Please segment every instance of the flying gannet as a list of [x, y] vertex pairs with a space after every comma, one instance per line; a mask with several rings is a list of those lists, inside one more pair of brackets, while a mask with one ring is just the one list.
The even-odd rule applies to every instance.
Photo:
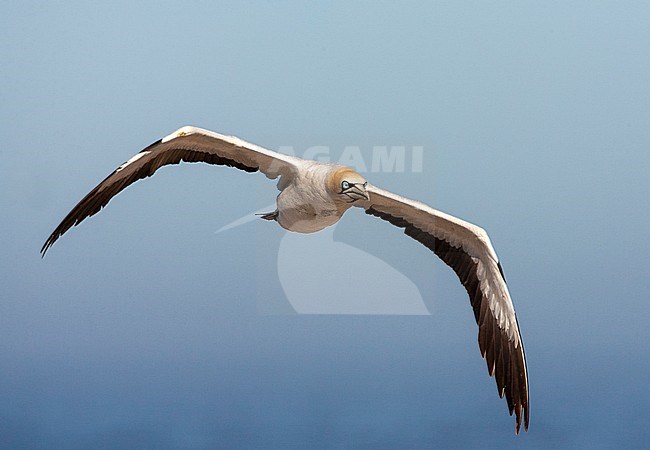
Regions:
[[304, 233], [316, 232], [336, 223], [351, 206], [363, 207], [367, 214], [375, 216], [403, 229], [405, 234], [418, 241], [432, 251], [454, 270], [468, 293], [479, 329], [478, 340], [480, 351], [487, 363], [490, 376], [495, 376], [500, 398], [505, 395], [510, 415], [515, 414], [515, 433], [519, 432], [523, 419], [524, 429], [528, 430], [529, 418], [528, 378], [523, 344], [514, 308], [498, 258], [485, 231], [479, 227], [434, 209], [420, 202], [405, 198], [369, 184], [364, 177], [349, 167], [307, 160], [274, 152], [237, 138], [190, 126], [186, 126], [150, 145], [120, 166], [82, 199], [60, 223], [45, 242], [41, 250], [43, 256], [59, 237], [72, 227], [101, 210], [115, 195], [136, 181], [153, 175], [159, 167], [186, 162], [202, 162], [233, 167], [249, 172], [261, 171], [270, 179], [280, 178], [277, 185], [280, 193], [277, 197], [275, 211], [262, 215], [264, 219], [275, 221], [286, 230]]

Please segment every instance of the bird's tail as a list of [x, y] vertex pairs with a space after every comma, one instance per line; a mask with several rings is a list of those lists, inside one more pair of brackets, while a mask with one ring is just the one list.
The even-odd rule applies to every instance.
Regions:
[[276, 220], [277, 222], [278, 215], [278, 211], [276, 210], [274, 211], [269, 213], [257, 214], [255, 214], [261, 216], [262, 219], [269, 220]]

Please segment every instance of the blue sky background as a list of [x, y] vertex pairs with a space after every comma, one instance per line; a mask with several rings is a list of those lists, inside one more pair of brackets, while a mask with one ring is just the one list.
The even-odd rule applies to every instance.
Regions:
[[[638, 447], [647, 444], [650, 364], [648, 238], [650, 181], [650, 8], [646, 2], [405, 2], [305, 3], [23, 2], [3, 2], [0, 18], [0, 344], [0, 445], [4, 447], [375, 447]], [[420, 289], [432, 316], [318, 316], [264, 313], [264, 306], [284, 301], [275, 263], [283, 230], [260, 220], [219, 235], [214, 230], [274, 200], [274, 182], [226, 168], [195, 164], [168, 168], [119, 195], [109, 207], [62, 238], [42, 261], [37, 250], [73, 205], [113, 169], [148, 144], [187, 123], [238, 136], [267, 147], [328, 145], [334, 153], [354, 144], [369, 154], [373, 145], [423, 145], [424, 172], [368, 174], [369, 181], [486, 227], [501, 259], [515, 303], [528, 357], [532, 409], [530, 432], [519, 437], [478, 352], [474, 319], [466, 294], [453, 273], [424, 248], [385, 223], [353, 210], [335, 230], [335, 239], [374, 254], [406, 274]], [[359, 273], [358, 283], [372, 283], [372, 274]]]

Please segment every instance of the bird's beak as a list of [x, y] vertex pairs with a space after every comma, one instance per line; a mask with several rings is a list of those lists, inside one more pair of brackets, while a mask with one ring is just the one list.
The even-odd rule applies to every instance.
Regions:
[[353, 185], [347, 190], [344, 193], [350, 197], [355, 201], [364, 199], [369, 201], [369, 196], [365, 188], [362, 183], [358, 183]]

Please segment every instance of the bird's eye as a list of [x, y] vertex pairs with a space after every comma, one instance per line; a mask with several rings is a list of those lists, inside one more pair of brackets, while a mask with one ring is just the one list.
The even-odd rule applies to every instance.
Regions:
[[367, 183], [368, 185], [367, 181], [365, 182], [364, 182], [363, 186], [364, 188], [367, 187]]
[[345, 190], [350, 188], [350, 183], [347, 181], [343, 181], [341, 184], [342, 189]]

